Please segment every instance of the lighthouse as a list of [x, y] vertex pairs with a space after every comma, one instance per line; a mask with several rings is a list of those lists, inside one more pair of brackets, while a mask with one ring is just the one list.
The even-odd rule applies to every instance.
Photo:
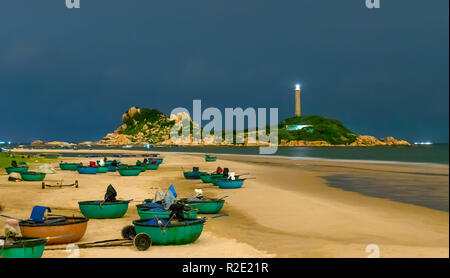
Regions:
[[301, 115], [301, 106], [300, 95], [301, 89], [300, 91], [300, 86], [298, 83], [295, 88], [295, 116], [300, 117]]

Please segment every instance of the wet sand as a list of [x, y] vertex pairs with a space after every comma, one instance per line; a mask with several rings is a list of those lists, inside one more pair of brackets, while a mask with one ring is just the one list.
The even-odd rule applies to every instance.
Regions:
[[[152, 197], [156, 187], [166, 190], [172, 183], [181, 197], [192, 196], [195, 188], [202, 188], [205, 196], [216, 197], [228, 196], [223, 211], [231, 215], [208, 221], [200, 238], [192, 244], [181, 246], [152, 246], [149, 251], [141, 252], [129, 247], [80, 249], [80, 257], [367, 257], [366, 247], [370, 244], [377, 244], [381, 257], [449, 257], [449, 212], [364, 195], [328, 186], [326, 177], [334, 175], [360, 175], [364, 173], [415, 180], [418, 176], [410, 173], [426, 173], [421, 178], [423, 183], [448, 183], [448, 166], [438, 166], [430, 164], [378, 164], [359, 162], [345, 162], [314, 160], [295, 160], [280, 158], [273, 159], [243, 156], [219, 155], [216, 162], [205, 162], [202, 154], [161, 153], [165, 161], [157, 171], [147, 171], [136, 177], [122, 177], [117, 173], [82, 175], [69, 171], [60, 171], [55, 163], [56, 174], [48, 175], [46, 181], [55, 182], [63, 179], [66, 184], [78, 179], [80, 188], [41, 189], [41, 182], [7, 182], [7, 176], [0, 176], [0, 202], [4, 207], [3, 214], [27, 219], [34, 205], [50, 206], [55, 213], [80, 215], [77, 201], [102, 199], [107, 186], [111, 184], [117, 189], [119, 199], [133, 199], [137, 201]], [[217, 166], [226, 167], [238, 173], [249, 173], [257, 179], [246, 180], [243, 188], [235, 190], [222, 190], [200, 181], [184, 180], [181, 168], [188, 169], [198, 165], [202, 171], [213, 171]], [[120, 238], [121, 228], [129, 224], [138, 217], [134, 201], [123, 219], [90, 220], [83, 242]], [[45, 251], [44, 257], [66, 257], [71, 254], [64, 251]], [[96, 158], [63, 158], [67, 161], [86, 163]], [[137, 158], [121, 158], [124, 163], [134, 163]], [[114, 152], [138, 153], [140, 152], [123, 150]], [[444, 190], [436, 194], [445, 194]]]

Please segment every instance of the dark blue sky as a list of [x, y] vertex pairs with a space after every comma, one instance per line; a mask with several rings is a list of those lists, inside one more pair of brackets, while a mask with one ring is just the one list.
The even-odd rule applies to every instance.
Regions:
[[316, 114], [338, 119], [355, 132], [379, 137], [392, 136], [412, 141], [429, 140], [437, 142], [448, 142], [449, 73], [448, 0], [381, 0], [381, 9], [371, 11], [365, 7], [365, 0], [269, 0], [172, 0], [168, 1], [136, 0], [81, 0], [81, 9], [66, 9], [64, 0], [31, 1], [27, 0], [3, 0], [0, 9], [0, 125], [0, 140], [28, 141], [36, 139], [77, 141], [97, 140], [120, 125], [121, 114], [131, 106], [156, 108], [166, 113], [179, 106], [191, 109], [193, 99], [202, 99], [203, 106], [228, 107], [278, 107], [280, 120], [293, 114], [294, 84], [299, 81], [302, 85], [302, 112], [309, 115]]

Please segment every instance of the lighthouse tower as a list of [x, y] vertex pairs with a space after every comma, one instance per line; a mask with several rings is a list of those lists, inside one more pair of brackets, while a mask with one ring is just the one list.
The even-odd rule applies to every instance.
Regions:
[[300, 92], [301, 94], [300, 86], [301, 85], [297, 84], [295, 90], [295, 116], [300, 117], [301, 115], [301, 109]]

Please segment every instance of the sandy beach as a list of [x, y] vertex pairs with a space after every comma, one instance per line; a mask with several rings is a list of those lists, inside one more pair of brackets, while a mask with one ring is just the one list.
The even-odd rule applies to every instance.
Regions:
[[[445, 211], [373, 197], [328, 186], [326, 176], [339, 175], [382, 175], [387, 178], [407, 180], [422, 179], [424, 184], [429, 182], [447, 185], [447, 201], [448, 197], [448, 166], [438, 166], [430, 164], [389, 164], [316, 160], [312, 159], [296, 160], [281, 158], [266, 158], [226, 155], [218, 155], [217, 162], [205, 162], [203, 154], [161, 153], [164, 162], [157, 171], [147, 171], [136, 177], [123, 177], [116, 173], [89, 175], [80, 175], [76, 172], [59, 170], [58, 162], [53, 165], [57, 172], [48, 175], [45, 181], [71, 183], [78, 179], [80, 188], [41, 189], [41, 182], [9, 182], [6, 175], [0, 176], [0, 202], [4, 207], [2, 214], [28, 219], [33, 205], [50, 206], [55, 214], [80, 215], [77, 201], [102, 200], [108, 184], [114, 185], [120, 199], [134, 199], [125, 217], [118, 219], [90, 220], [83, 242], [120, 238], [120, 229], [139, 217], [135, 205], [144, 199], [153, 197], [156, 187], [165, 190], [173, 183], [178, 194], [183, 197], [192, 196], [195, 188], [202, 188], [205, 196], [214, 197], [228, 196], [223, 211], [230, 215], [208, 221], [200, 238], [194, 243], [182, 246], [153, 246], [147, 251], [141, 252], [132, 247], [80, 249], [80, 257], [275, 257], [316, 257], [323, 258], [348, 257], [363, 258], [370, 255], [365, 248], [373, 243], [379, 247], [380, 257], [449, 257], [449, 213]], [[250, 173], [255, 179], [246, 180], [243, 188], [235, 190], [222, 190], [209, 184], [184, 179], [181, 168], [188, 169], [198, 165], [202, 171], [213, 172], [217, 166], [226, 167], [238, 173]], [[63, 251], [44, 251], [43, 258], [68, 257], [71, 253]], [[87, 162], [95, 158], [61, 158], [66, 162]], [[138, 158], [120, 158], [125, 163], [134, 163]], [[140, 153], [137, 151], [115, 150], [110, 152]], [[31, 170], [37, 169], [37, 165], [32, 165]]]

